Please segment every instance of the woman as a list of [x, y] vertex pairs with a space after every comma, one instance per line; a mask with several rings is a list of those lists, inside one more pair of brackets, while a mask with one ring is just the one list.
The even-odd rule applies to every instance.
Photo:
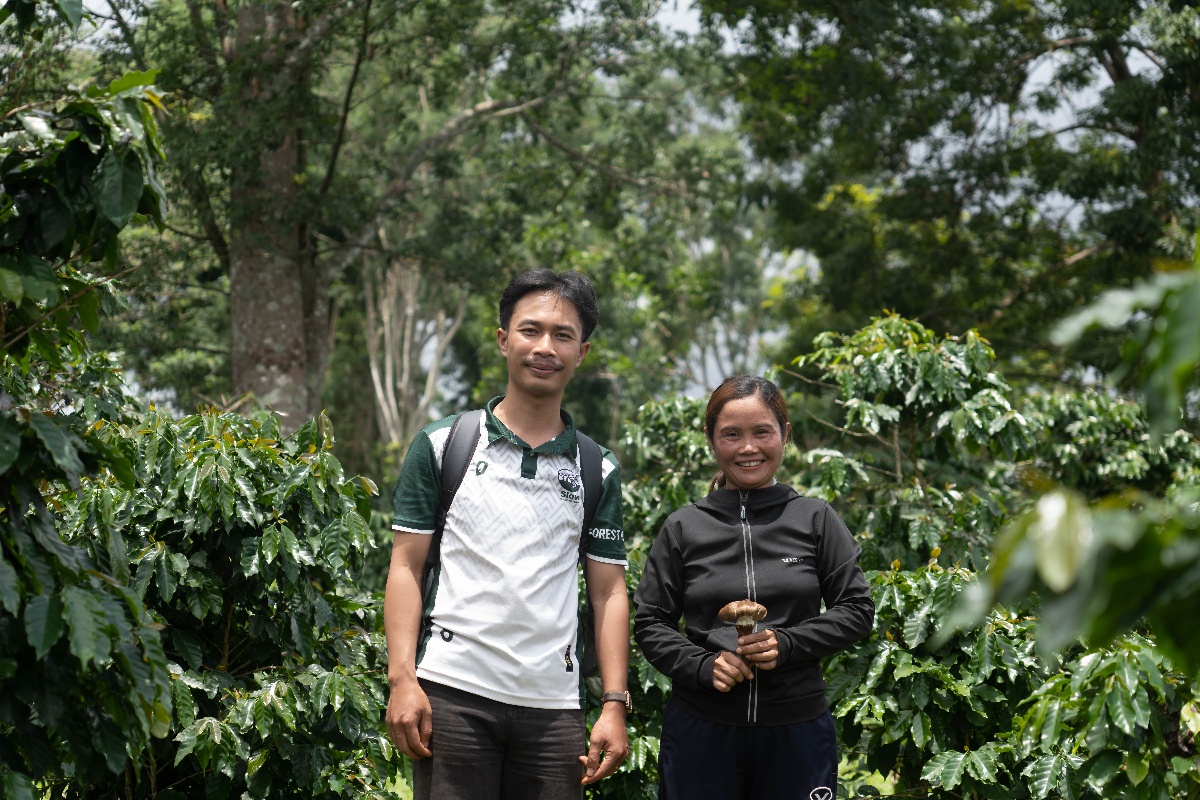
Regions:
[[[838, 756], [819, 660], [842, 650], [871, 631], [875, 612], [868, 585], [858, 563], [861, 550], [837, 514], [823, 501], [804, 497], [774, 479], [791, 429], [781, 392], [772, 382], [751, 375], [727, 378], [709, 397], [704, 429], [719, 470], [707, 497], [670, 515], [653, 544], [636, 594], [635, 639], [650, 663], [673, 680], [673, 695], [664, 712], [660, 756], [660, 799], [739, 798], [830, 800], [835, 796]], [[732, 623], [721, 619], [718, 612], [731, 601], [748, 599], [765, 606], [766, 614], [756, 631], [739, 637]]]

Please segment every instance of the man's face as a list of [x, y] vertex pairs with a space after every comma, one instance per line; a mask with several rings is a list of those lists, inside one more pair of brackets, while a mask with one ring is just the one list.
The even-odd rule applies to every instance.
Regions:
[[502, 328], [497, 331], [498, 344], [508, 366], [509, 393], [522, 392], [534, 397], [561, 396], [568, 381], [590, 347], [590, 343], [582, 342], [582, 322], [573, 304], [555, 292], [528, 293], [516, 303], [507, 332]]

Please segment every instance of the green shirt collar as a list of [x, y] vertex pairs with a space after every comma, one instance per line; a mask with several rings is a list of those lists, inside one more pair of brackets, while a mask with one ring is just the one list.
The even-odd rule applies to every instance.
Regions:
[[567, 454], [574, 458], [577, 445], [576, 430], [571, 417], [566, 411], [560, 408], [560, 415], [565, 427], [559, 435], [535, 448], [531, 447], [502, 423], [494, 414], [495, 407], [503, 400], [505, 396], [498, 396], [489, 401], [486, 407], [485, 427], [488, 435], [489, 444], [501, 438], [506, 439], [516, 446], [534, 453], [559, 454]]

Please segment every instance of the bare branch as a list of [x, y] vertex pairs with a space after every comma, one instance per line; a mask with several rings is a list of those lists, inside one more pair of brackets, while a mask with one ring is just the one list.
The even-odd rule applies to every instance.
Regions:
[[209, 39], [204, 23], [201, 9], [194, 0], [185, 0], [189, 14], [189, 18], [199, 46], [201, 57], [210, 67], [215, 68], [217, 64], [217, 56], [218, 52]]
[[353, 235], [334, 261], [331, 274], [341, 271], [353, 261], [376, 235], [379, 228], [388, 218], [407, 192], [414, 176], [433, 150], [477, 126], [493, 119], [520, 113], [545, 104], [566, 92], [564, 87], [548, 94], [522, 102], [489, 99], [462, 110], [443, 125], [441, 129], [418, 142], [413, 148], [399, 172], [383, 190], [375, 215]]
[[786, 369], [779, 370], [785, 374], [786, 374], [799, 379], [808, 384], [825, 388], [838, 388], [837, 384], [824, 382], [809, 378], [798, 372]]
[[302, 68], [314, 48], [325, 40], [331, 29], [355, 8], [353, 3], [336, 3], [330, 11], [319, 16], [308, 28], [303, 38], [291, 47], [265, 92], [265, 96], [274, 97], [282, 93], [287, 86], [295, 81], [297, 72]]
[[[17, 63], [11, 68], [2, 85], [0, 85], [0, 97], [6, 94], [9, 87], [18, 74], [21, 74], [22, 68], [31, 55], [36, 43], [35, 39], [30, 37]], [[7, 119], [12, 114], [21, 109], [15, 109], [4, 115], [3, 119]]]
[[522, 118], [531, 129], [553, 146], [565, 153], [572, 158], [588, 165], [616, 181], [633, 185], [642, 188], [647, 188], [647, 182], [641, 179], [636, 178], [609, 164], [598, 161], [592, 158], [587, 154], [553, 135], [539, 125], [527, 114], [522, 114]]
[[231, 260], [229, 246], [213, 209], [207, 183], [198, 169], [192, 169], [184, 176], [183, 185], [195, 205], [204, 229], [205, 237], [212, 247], [223, 270], [229, 275]]
[[1046, 55], [1052, 54], [1057, 50], [1071, 48], [1077, 46], [1090, 44], [1096, 41], [1095, 36], [1080, 36], [1065, 38], [1046, 42], [1043, 49], [1023, 54], [1017, 58], [1013, 64], [1014, 68]]
[[334, 178], [338, 159], [343, 142], [352, 100], [361, 66], [366, 56], [370, 31], [370, 18], [371, 0], [367, 0], [364, 4], [362, 33], [343, 101], [337, 129], [325, 175], [317, 192], [318, 201], [326, 195]]
[[1078, 251], [1064, 258], [1044, 271], [1030, 276], [1001, 299], [992, 314], [992, 323], [998, 321], [1017, 301], [1031, 290], [1036, 282], [1054, 274], [1083, 260], [1112, 249], [1115, 245], [1111, 242], [1105, 242]]
[[139, 70], [146, 71], [147, 67], [144, 56], [136, 42], [133, 31], [125, 20], [115, 0], [107, 0], [108, 5], [112, 12], [112, 18], [119, 29]]
[[1124, 44], [1133, 49], [1137, 50], [1160, 70], [1165, 74], [1168, 70], [1168, 65], [1160, 58], [1158, 54], [1139, 42], [1131, 41]]

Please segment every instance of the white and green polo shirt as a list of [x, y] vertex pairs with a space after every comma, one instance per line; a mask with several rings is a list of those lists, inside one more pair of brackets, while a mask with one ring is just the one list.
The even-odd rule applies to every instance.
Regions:
[[[531, 449], [491, 413], [501, 398], [494, 398], [482, 418], [476, 450], [447, 516], [442, 538], [438, 578], [432, 599], [432, 636], [418, 649], [418, 677], [505, 703], [535, 708], [564, 709], [579, 708], [579, 665], [577, 635], [578, 550], [584, 511], [575, 428], [564, 411], [565, 430], [553, 440]], [[454, 417], [427, 425], [413, 440], [393, 492], [393, 530], [426, 534], [433, 533], [440, 487], [442, 454]], [[585, 548], [587, 558], [607, 563], [626, 565], [619, 467], [613, 454], [603, 447], [601, 495]]]

